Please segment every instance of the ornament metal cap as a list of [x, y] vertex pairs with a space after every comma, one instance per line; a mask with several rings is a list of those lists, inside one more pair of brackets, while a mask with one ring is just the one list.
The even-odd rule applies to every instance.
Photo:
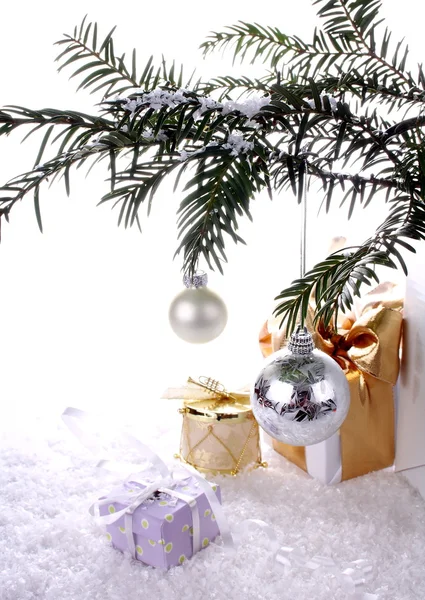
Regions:
[[185, 273], [183, 278], [183, 282], [187, 289], [193, 287], [198, 288], [207, 286], [208, 280], [208, 274], [203, 271], [198, 271], [192, 275]]
[[290, 340], [288, 344], [288, 348], [293, 354], [302, 355], [310, 354], [315, 348], [312, 336], [308, 331], [306, 327], [298, 326], [296, 331], [292, 334]]

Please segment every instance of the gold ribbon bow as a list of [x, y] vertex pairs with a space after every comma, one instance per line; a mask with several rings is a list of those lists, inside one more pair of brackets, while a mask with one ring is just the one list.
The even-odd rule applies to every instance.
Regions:
[[[201, 376], [197, 381], [189, 377], [186, 386], [181, 388], [169, 388], [163, 393], [162, 398], [171, 399], [180, 399], [184, 401], [185, 407], [182, 411], [187, 413], [187, 406], [190, 404], [191, 412], [196, 412], [196, 406], [199, 402], [199, 410], [201, 414], [209, 414], [213, 417], [219, 415], [219, 419], [223, 419], [222, 409], [225, 414], [227, 412], [226, 407], [231, 409], [234, 404], [240, 409], [242, 405], [248, 408], [250, 407], [250, 392], [245, 390], [231, 391], [227, 391], [221, 383], [209, 377]], [[230, 410], [230, 415], [235, 411]]]
[[[402, 311], [386, 307], [381, 303], [375, 308], [368, 307], [356, 321], [345, 319], [344, 328], [335, 332], [325, 328], [319, 324], [313, 335], [316, 347], [334, 358], [345, 372], [350, 388], [351, 403], [348, 415], [340, 429], [341, 447], [342, 479], [347, 479], [390, 466], [394, 463], [394, 411], [392, 387], [397, 379], [399, 368], [399, 350], [402, 326]], [[274, 441], [275, 449], [300, 467], [306, 470], [305, 448], [291, 446]], [[264, 326], [260, 334], [260, 345], [264, 355], [270, 354], [276, 342]]]
[[[336, 332], [325, 330], [322, 324], [317, 327], [314, 337], [316, 347], [331, 356], [336, 361], [349, 377], [352, 372], [358, 373], [360, 380], [360, 392], [362, 405], [369, 399], [368, 389], [365, 375], [369, 375], [382, 381], [395, 385], [399, 370], [399, 353], [402, 319], [401, 312], [381, 306], [374, 309], [367, 310], [348, 330], [341, 329]], [[348, 320], [343, 324], [347, 325]]]

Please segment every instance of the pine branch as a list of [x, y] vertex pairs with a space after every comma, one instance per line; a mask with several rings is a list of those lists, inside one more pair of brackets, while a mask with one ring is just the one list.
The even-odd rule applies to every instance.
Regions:
[[[234, 60], [238, 56], [242, 62], [248, 53], [252, 54], [251, 62], [262, 60], [270, 65], [272, 70], [278, 69], [284, 59], [290, 69], [286, 76], [286, 80], [332, 75], [334, 71], [349, 73], [354, 70], [362, 77], [368, 76], [371, 81], [379, 73], [379, 81], [385, 85], [387, 79], [391, 78], [391, 85], [401, 84], [409, 88], [418, 88], [410, 73], [404, 73], [408, 52], [407, 46], [400, 60], [398, 55], [402, 42], [398, 44], [391, 62], [386, 59], [390, 38], [386, 29], [378, 52], [375, 37], [375, 30], [382, 21], [377, 19], [381, 5], [379, 0], [354, 0], [347, 2], [340, 0], [318, 0], [312, 4], [326, 3], [324, 7], [318, 11], [318, 16], [326, 20], [322, 30], [315, 30], [312, 43], [308, 44], [296, 37], [286, 35], [277, 29], [243, 22], [226, 28], [223, 33], [213, 32], [201, 46], [205, 54], [234, 46]], [[419, 81], [423, 71], [419, 68]]]
[[[284, 34], [276, 28], [241, 22], [220, 34], [213, 34], [203, 45], [204, 52], [233, 47], [234, 58], [261, 60], [272, 67], [262, 78], [220, 76], [208, 82], [197, 81], [183, 89], [183, 69], [168, 68], [164, 60], [158, 68], [150, 57], [138, 76], [135, 50], [129, 68], [122, 57], [115, 54], [112, 30], [98, 47], [97, 24], [82, 22], [79, 28], [58, 42], [62, 47], [59, 70], [73, 66], [72, 77], [80, 77], [79, 87], [104, 94], [98, 116], [52, 109], [33, 110], [14, 106], [0, 110], [0, 136], [25, 126], [30, 129], [26, 137], [42, 131], [43, 135], [33, 170], [17, 177], [0, 189], [0, 216], [7, 219], [14, 204], [33, 192], [37, 222], [41, 225], [40, 188], [47, 180], [51, 183], [62, 176], [69, 194], [72, 168], [108, 160], [111, 188], [99, 203], [109, 202], [119, 209], [118, 223], [128, 227], [140, 223], [140, 208], [147, 205], [147, 213], [162, 182], [177, 173], [176, 187], [182, 179], [184, 195], [178, 214], [179, 246], [176, 252], [183, 254], [183, 269], [192, 275], [201, 259], [220, 271], [226, 258], [226, 237], [237, 243], [243, 241], [237, 232], [240, 218], [250, 217], [249, 203], [259, 190], [290, 188], [300, 202], [307, 178], [322, 182], [324, 204], [328, 209], [337, 186], [345, 193], [342, 202], [349, 203], [349, 217], [358, 201], [365, 206], [378, 194], [385, 194], [390, 214], [367, 242], [322, 261], [281, 295], [277, 313], [283, 315], [290, 331], [298, 318], [305, 319], [311, 292], [315, 293], [317, 305], [316, 317], [330, 323], [338, 310], [350, 307], [360, 288], [376, 279], [375, 265], [406, 269], [400, 249], [414, 251], [406, 239], [425, 239], [425, 137], [424, 130], [425, 75], [420, 65], [416, 81], [406, 69], [408, 49], [399, 42], [392, 57], [388, 59], [391, 35], [386, 28], [377, 44], [380, 0], [316, 0], [324, 27], [315, 31], [311, 43]], [[112, 100], [110, 95], [124, 92], [126, 97]], [[384, 105], [386, 110], [380, 115], [379, 106]], [[351, 173], [342, 172], [347, 164]], [[397, 110], [396, 119], [388, 116]]]
[[261, 59], [265, 62], [269, 61], [273, 69], [276, 65], [291, 48], [288, 37], [276, 28], [262, 26], [256, 23], [250, 24], [240, 21], [232, 26], [226, 27], [224, 32], [212, 32], [205, 42], [201, 44], [200, 48], [205, 56], [216, 50], [223, 50], [230, 46], [234, 45], [234, 61], [238, 55], [242, 62], [245, 58], [248, 51], [253, 50], [252, 64], [255, 60]]
[[262, 93], [267, 94], [271, 94], [271, 85], [276, 82], [278, 77], [276, 73], [270, 73], [259, 79], [254, 80], [244, 76], [238, 78], [230, 76], [220, 76], [212, 79], [206, 82], [201, 81], [196, 93], [210, 95], [214, 92], [219, 91], [218, 102], [231, 98], [231, 94], [236, 91], [240, 93], [237, 99], [249, 96], [251, 94], [257, 94]]
[[418, 116], [402, 121], [393, 125], [381, 133], [381, 136], [386, 142], [392, 138], [396, 136], [402, 135], [408, 132], [409, 130], [421, 128], [425, 126], [425, 115], [418, 115]]
[[70, 191], [69, 176], [70, 169], [73, 165], [80, 166], [89, 158], [93, 157], [93, 153], [99, 153], [109, 155], [110, 151], [106, 146], [94, 148], [94, 146], [56, 156], [55, 158], [40, 165], [36, 165], [33, 170], [15, 177], [6, 184], [0, 187], [0, 214], [6, 216], [8, 220], [10, 212], [14, 205], [30, 193], [34, 193], [34, 202], [37, 221], [40, 229], [42, 232], [42, 226], [39, 199], [40, 188], [42, 184], [50, 180], [54, 180], [58, 175], [62, 174], [65, 181], [66, 191], [69, 196]]
[[[132, 50], [131, 68], [125, 64], [125, 53], [120, 56], [116, 55], [114, 47], [113, 34], [115, 27], [109, 32], [97, 50], [98, 32], [97, 23], [86, 23], [86, 16], [78, 29], [74, 28], [74, 35], [65, 34], [55, 45], [66, 46], [57, 57], [56, 61], [61, 63], [58, 71], [70, 66], [79, 67], [71, 74], [70, 78], [78, 76], [83, 78], [77, 89], [88, 89], [92, 94], [103, 90], [103, 99], [109, 98], [114, 95], [121, 94], [132, 89], [154, 89], [159, 85], [166, 84], [182, 88], [183, 82], [183, 67], [177, 72], [174, 61], [168, 70], [163, 58], [161, 66], [155, 67], [153, 63], [153, 56], [149, 58], [140, 77], [137, 74], [137, 62], [136, 49]], [[190, 85], [193, 78], [193, 73], [185, 85]], [[193, 89], [197, 89], [197, 83]]]
[[315, 321], [322, 320], [325, 327], [337, 322], [338, 310], [351, 310], [353, 303], [353, 296], [359, 296], [361, 285], [371, 285], [372, 281], [380, 282], [373, 268], [378, 265], [394, 268], [398, 268], [393, 257], [407, 274], [407, 269], [403, 258], [397, 246], [415, 253], [414, 247], [407, 243], [404, 238], [425, 240], [425, 204], [419, 197], [400, 195], [392, 201], [393, 207], [385, 221], [377, 230], [374, 236], [360, 246], [346, 249], [333, 254], [313, 267], [302, 279], [295, 280], [290, 287], [282, 291], [275, 299], [282, 301], [275, 307], [274, 316], [282, 316], [281, 326], [285, 323], [288, 334], [293, 330], [298, 320], [305, 321], [310, 300], [314, 291], [314, 299], [316, 304]]
[[238, 226], [237, 215], [251, 217], [249, 210], [250, 201], [257, 188], [266, 184], [257, 173], [252, 173], [256, 168], [245, 158], [243, 152], [230, 151], [223, 146], [211, 146], [203, 152], [198, 164], [195, 175], [186, 185], [184, 190], [190, 192], [183, 200], [180, 206], [178, 223], [180, 243], [175, 255], [183, 251], [185, 272], [191, 275], [196, 271], [201, 255], [212, 270], [215, 266], [222, 274], [222, 261], [227, 262], [223, 233], [228, 234], [235, 243], [246, 243], [237, 233]]
[[177, 156], [164, 156], [159, 152], [149, 161], [138, 163], [137, 159], [139, 154], [135, 151], [131, 170], [127, 169], [116, 173], [111, 191], [103, 196], [99, 203], [113, 202], [112, 208], [119, 207], [118, 225], [124, 224], [125, 228], [133, 226], [136, 222], [140, 230], [139, 211], [143, 204], [148, 200], [148, 216], [149, 214], [152, 200], [163, 180], [175, 170], [183, 165]]
[[[393, 178], [377, 177], [373, 175], [368, 175], [362, 176], [358, 174], [351, 174], [343, 172], [327, 170], [321, 167], [318, 162], [309, 161], [305, 156], [296, 156], [282, 153], [276, 161], [275, 166], [276, 170], [271, 170], [271, 174], [274, 179], [278, 181], [278, 187], [282, 187], [285, 183], [290, 183], [295, 194], [298, 195], [298, 183], [297, 174], [301, 165], [304, 163], [309, 174], [323, 182], [325, 181], [339, 184], [343, 186], [344, 182], [348, 182], [358, 189], [367, 186], [373, 186], [374, 193], [380, 190], [399, 190], [403, 183]], [[420, 188], [418, 184], [415, 190], [419, 192]], [[292, 163], [288, 168], [288, 161]], [[282, 168], [284, 173], [282, 181]], [[324, 187], [326, 191], [326, 183]]]
[[[58, 69], [59, 72], [67, 66], [83, 60], [83, 65], [77, 68], [71, 76], [84, 75], [85, 77], [76, 89], [91, 89], [92, 93], [107, 87], [103, 97], [107, 97], [114, 93], [125, 91], [126, 89], [138, 87], [138, 83], [136, 79], [134, 69], [131, 76], [124, 62], [125, 54], [117, 58], [115, 54], [112, 36], [115, 26], [107, 35], [97, 51], [97, 23], [93, 27], [93, 32], [91, 36], [92, 23], [85, 24], [86, 16], [80, 26], [78, 33], [75, 27], [73, 35], [64, 34], [64, 38], [55, 43], [60, 46], [65, 45], [65, 49], [57, 56], [56, 61], [62, 63]], [[91, 40], [91, 44], [87, 43], [90, 36]], [[105, 83], [104, 78], [108, 78]]]
[[[376, 54], [373, 36], [374, 30], [381, 21], [376, 22], [381, 6], [380, 0], [367, 0], [360, 3], [356, 0], [349, 2], [345, 0], [335, 0], [331, 3], [335, 6], [339, 5], [356, 36], [359, 43], [372, 58], [387, 69], [391, 71], [394, 76], [406, 84], [411, 87], [413, 83], [412, 78], [404, 73], [404, 68], [406, 61], [408, 51], [407, 47], [399, 68], [397, 66], [397, 54], [402, 42], [400, 42], [394, 57], [392, 63], [387, 62], [384, 56]], [[320, 16], [326, 14], [330, 3], [328, 3], [318, 14]], [[336, 30], [333, 27], [330, 31], [335, 34]], [[340, 31], [341, 24], [339, 24], [336, 29]], [[325, 0], [316, 0], [316, 3], [322, 2]], [[353, 16], [355, 10], [358, 12]]]
[[[417, 87], [412, 87], [406, 92], [402, 92], [399, 86], [392, 82], [387, 86], [383, 84], [384, 80], [373, 77], [366, 77], [361, 75], [354, 69], [348, 72], [340, 71], [338, 76], [330, 76], [329, 74], [313, 80], [320, 95], [328, 95], [332, 97], [338, 95], [342, 97], [349, 93], [355, 98], [358, 98], [363, 106], [369, 103], [390, 104], [389, 113], [395, 108], [399, 109], [406, 106], [408, 111], [413, 108], [421, 110], [425, 101], [425, 92]], [[309, 86], [305, 83], [298, 81], [291, 83], [293, 91], [299, 96], [309, 96]]]
[[0, 135], [9, 133], [15, 129], [22, 126], [29, 125], [44, 127], [50, 125], [60, 126], [63, 125], [72, 126], [83, 129], [92, 130], [93, 133], [115, 128], [115, 124], [111, 121], [103, 117], [90, 115], [73, 111], [64, 111], [52, 109], [44, 109], [36, 111], [23, 107], [11, 105], [3, 107], [0, 111], [0, 124], [5, 124], [0, 129]]

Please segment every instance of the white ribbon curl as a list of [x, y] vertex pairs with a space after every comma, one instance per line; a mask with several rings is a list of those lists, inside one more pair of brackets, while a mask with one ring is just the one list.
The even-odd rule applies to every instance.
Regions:
[[280, 546], [273, 528], [264, 521], [257, 519], [246, 519], [236, 526], [237, 539], [240, 544], [240, 536], [258, 527], [265, 533], [269, 541], [269, 547], [273, 554], [275, 564], [283, 565], [286, 571], [296, 567], [298, 569], [305, 569], [313, 572], [319, 569], [323, 572], [333, 575], [346, 593], [353, 596], [357, 600], [378, 600], [378, 595], [366, 592], [365, 589], [373, 570], [371, 564], [365, 559], [358, 559], [343, 566], [339, 565], [330, 557], [316, 555], [311, 558], [307, 557], [300, 549], [289, 546]]

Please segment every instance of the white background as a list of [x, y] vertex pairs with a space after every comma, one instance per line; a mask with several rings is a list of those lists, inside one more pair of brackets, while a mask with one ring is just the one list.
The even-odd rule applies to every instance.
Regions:
[[[277, 196], [272, 203], [264, 196], [253, 202], [254, 223], [241, 223], [241, 234], [248, 247], [228, 245], [229, 262], [224, 275], [210, 274], [210, 286], [223, 296], [229, 308], [229, 324], [220, 338], [210, 344], [193, 346], [176, 339], [168, 324], [168, 304], [181, 287], [180, 259], [171, 260], [176, 246], [175, 212], [182, 193], [173, 194], [171, 183], [165, 185], [156, 197], [151, 218], [142, 217], [143, 233], [116, 227], [117, 212], [111, 212], [108, 206], [95, 207], [107, 187], [106, 172], [100, 169], [88, 178], [72, 173], [71, 196], [67, 198], [61, 183], [41, 192], [44, 234], [39, 233], [30, 196], [13, 210], [10, 226], [4, 223], [0, 248], [0, 398], [3, 406], [20, 411], [50, 406], [59, 412], [66, 404], [83, 407], [140, 407], [142, 401], [155, 401], [166, 387], [182, 384], [189, 375], [205, 374], [219, 378], [228, 386], [242, 385], [252, 380], [261, 362], [257, 341], [259, 328], [272, 311], [274, 296], [298, 275], [299, 251], [299, 212], [292, 194]], [[116, 54], [137, 48], [139, 64], [143, 65], [151, 54], [186, 64], [188, 75], [194, 66], [205, 77], [229, 73], [231, 60], [219, 56], [203, 61], [198, 47], [210, 30], [217, 30], [241, 20], [279, 27], [282, 31], [309, 39], [315, 22], [315, 10], [307, 0], [256, 2], [217, 0], [213, 2], [108, 2], [74, 0], [66, 3], [44, 0], [2, 3], [0, 47], [0, 105], [16, 104], [33, 108], [52, 107], [92, 112], [100, 98], [76, 92], [76, 80], [68, 80], [71, 70], [57, 74], [54, 59], [59, 50], [52, 44], [79, 24], [85, 14], [98, 23], [103, 36], [116, 24]], [[384, 215], [382, 202], [375, 202], [367, 212], [359, 208], [349, 224], [346, 220], [347, 209], [336, 206], [331, 218], [317, 214], [320, 199], [313, 190], [309, 197], [308, 265], [324, 257], [333, 236], [345, 235], [350, 243], [363, 240]], [[413, 0], [401, 2], [384, 1], [384, 12], [397, 40], [404, 36], [409, 39], [413, 57], [420, 57], [421, 5]], [[0, 142], [0, 178], [2, 183], [31, 167], [37, 152], [37, 140], [20, 145], [23, 133], [18, 131]], [[248, 66], [235, 66], [235, 73], [250, 73]], [[261, 74], [261, 64], [252, 72]]]

